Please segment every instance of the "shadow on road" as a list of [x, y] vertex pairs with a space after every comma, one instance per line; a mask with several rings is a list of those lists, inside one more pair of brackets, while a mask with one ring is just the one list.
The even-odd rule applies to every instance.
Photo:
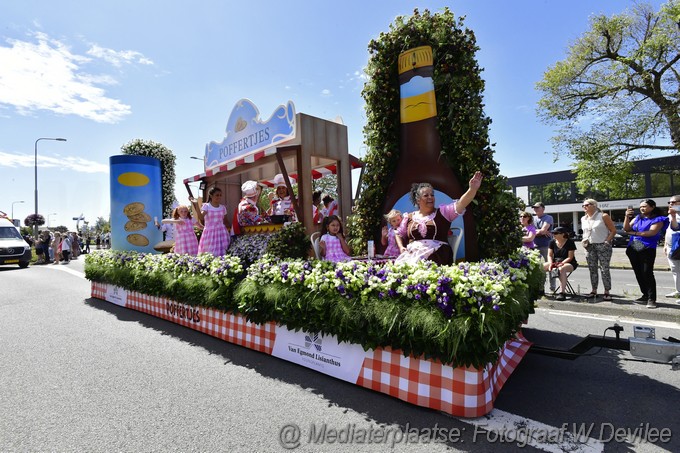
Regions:
[[[630, 374], [621, 368], [620, 363], [624, 355], [621, 351], [606, 350], [590, 357], [584, 357], [570, 361], [528, 353], [501, 391], [495, 405], [499, 409], [559, 428], [564, 424], [595, 423], [591, 436], [599, 436], [601, 424], [610, 423], [614, 428], [625, 427], [636, 428], [638, 423], [649, 423], [651, 427], [662, 428], [674, 424], [676, 436], [672, 443], [663, 446], [671, 451], [680, 451], [680, 429], [677, 422], [676, 407], [661, 408], [645, 401], [658, 401], [660, 395], [668, 395], [668, 401], [680, 401], [680, 391], [675, 387], [661, 383], [641, 374]], [[462, 442], [446, 444], [460, 451], [508, 451], [508, 444], [483, 442], [483, 446], [473, 443], [473, 427], [453, 417], [442, 418], [442, 413], [413, 405], [383, 394], [362, 388], [272, 356], [229, 343], [191, 329], [130, 309], [124, 308], [96, 298], [84, 300], [87, 306], [110, 313], [125, 322], [134, 322], [208, 351], [224, 358], [226, 363], [253, 369], [263, 376], [301, 387], [327, 400], [329, 405], [351, 409], [366, 416], [366, 429], [372, 424], [397, 425], [404, 431], [409, 429], [458, 428], [462, 430]], [[570, 335], [524, 329], [527, 338], [542, 345], [568, 348], [581, 339]], [[616, 451], [633, 451], [631, 444], [617, 444]], [[631, 411], [636, 421], [634, 425], [629, 424]]]

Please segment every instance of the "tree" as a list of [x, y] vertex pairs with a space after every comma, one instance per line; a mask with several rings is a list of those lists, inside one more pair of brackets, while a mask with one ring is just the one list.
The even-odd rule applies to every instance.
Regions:
[[151, 157], [158, 159], [161, 163], [162, 195], [162, 211], [164, 217], [170, 217], [172, 210], [172, 206], [175, 199], [174, 191], [175, 181], [175, 163], [176, 159], [174, 153], [162, 144], [156, 142], [139, 139], [135, 139], [121, 147], [121, 153], [129, 155], [135, 155]]
[[111, 228], [110, 227], [110, 219], [106, 220], [102, 217], [98, 217], [93, 228], [97, 233], [105, 233], [110, 232]]
[[538, 114], [544, 122], [561, 126], [558, 133], [553, 139], [555, 161], [563, 154], [575, 160], [578, 188], [585, 192], [590, 185], [616, 196], [631, 176], [631, 160], [645, 157], [649, 151], [679, 151], [680, 140], [680, 0], [671, 0], [655, 12], [649, 4], [636, 5], [632, 10], [610, 17], [599, 15], [592, 17], [590, 30], [569, 47], [567, 58], [549, 68], [536, 86], [543, 95], [538, 104]]

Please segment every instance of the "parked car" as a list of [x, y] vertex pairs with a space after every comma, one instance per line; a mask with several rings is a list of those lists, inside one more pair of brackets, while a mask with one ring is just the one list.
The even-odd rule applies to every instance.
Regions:
[[628, 243], [629, 237], [628, 233], [623, 230], [623, 222], [615, 222], [616, 231], [616, 235], [614, 237], [612, 241], [612, 247], [626, 247]]
[[11, 264], [16, 264], [22, 268], [27, 268], [32, 257], [31, 247], [23, 238], [18, 228], [6, 217], [0, 217], [0, 265]]

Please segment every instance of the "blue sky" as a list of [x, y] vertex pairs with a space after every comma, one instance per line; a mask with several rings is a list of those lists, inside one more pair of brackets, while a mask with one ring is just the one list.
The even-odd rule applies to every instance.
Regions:
[[[109, 215], [109, 156], [119, 154], [121, 146], [136, 138], [158, 141], [177, 154], [177, 198], [184, 203], [188, 197], [181, 180], [202, 172], [202, 163], [189, 157], [203, 155], [206, 143], [223, 139], [228, 116], [238, 99], [250, 98], [265, 118], [278, 106], [292, 100], [297, 111], [330, 120], [340, 116], [348, 127], [351, 154], [363, 156], [364, 103], [361, 94], [368, 42], [387, 29], [397, 15], [411, 15], [414, 8], [437, 11], [447, 6], [475, 32], [480, 49], [477, 55], [486, 84], [485, 111], [492, 120], [490, 134], [502, 174], [509, 177], [570, 168], [568, 160], [553, 162], [550, 127], [539, 123], [534, 112], [539, 96], [534, 87], [547, 67], [564, 58], [567, 47], [587, 29], [590, 15], [620, 13], [633, 3], [619, 0], [532, 0], [397, 1], [383, 0], [329, 2], [320, 0], [182, 1], [113, 1], [0, 1], [0, 210], [10, 213], [13, 203], [15, 217], [22, 220], [34, 210], [34, 142], [39, 137], [64, 137], [68, 142], [40, 141], [38, 145], [39, 212], [54, 226], [76, 227], [72, 218], [83, 214], [89, 222]], [[651, 1], [656, 8], [664, 2]]]

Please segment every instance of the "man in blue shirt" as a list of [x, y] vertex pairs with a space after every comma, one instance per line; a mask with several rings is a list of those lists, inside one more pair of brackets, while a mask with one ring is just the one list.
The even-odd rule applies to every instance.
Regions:
[[[536, 246], [539, 250], [542, 257], [547, 261], [550, 241], [552, 240], [552, 228], [554, 221], [551, 215], [545, 214], [545, 205], [541, 202], [537, 202], [532, 206], [535, 213], [534, 220], [534, 224], [537, 230], [536, 236], [534, 240]], [[556, 279], [550, 277], [549, 280], [551, 293], [555, 291], [556, 285]]]

